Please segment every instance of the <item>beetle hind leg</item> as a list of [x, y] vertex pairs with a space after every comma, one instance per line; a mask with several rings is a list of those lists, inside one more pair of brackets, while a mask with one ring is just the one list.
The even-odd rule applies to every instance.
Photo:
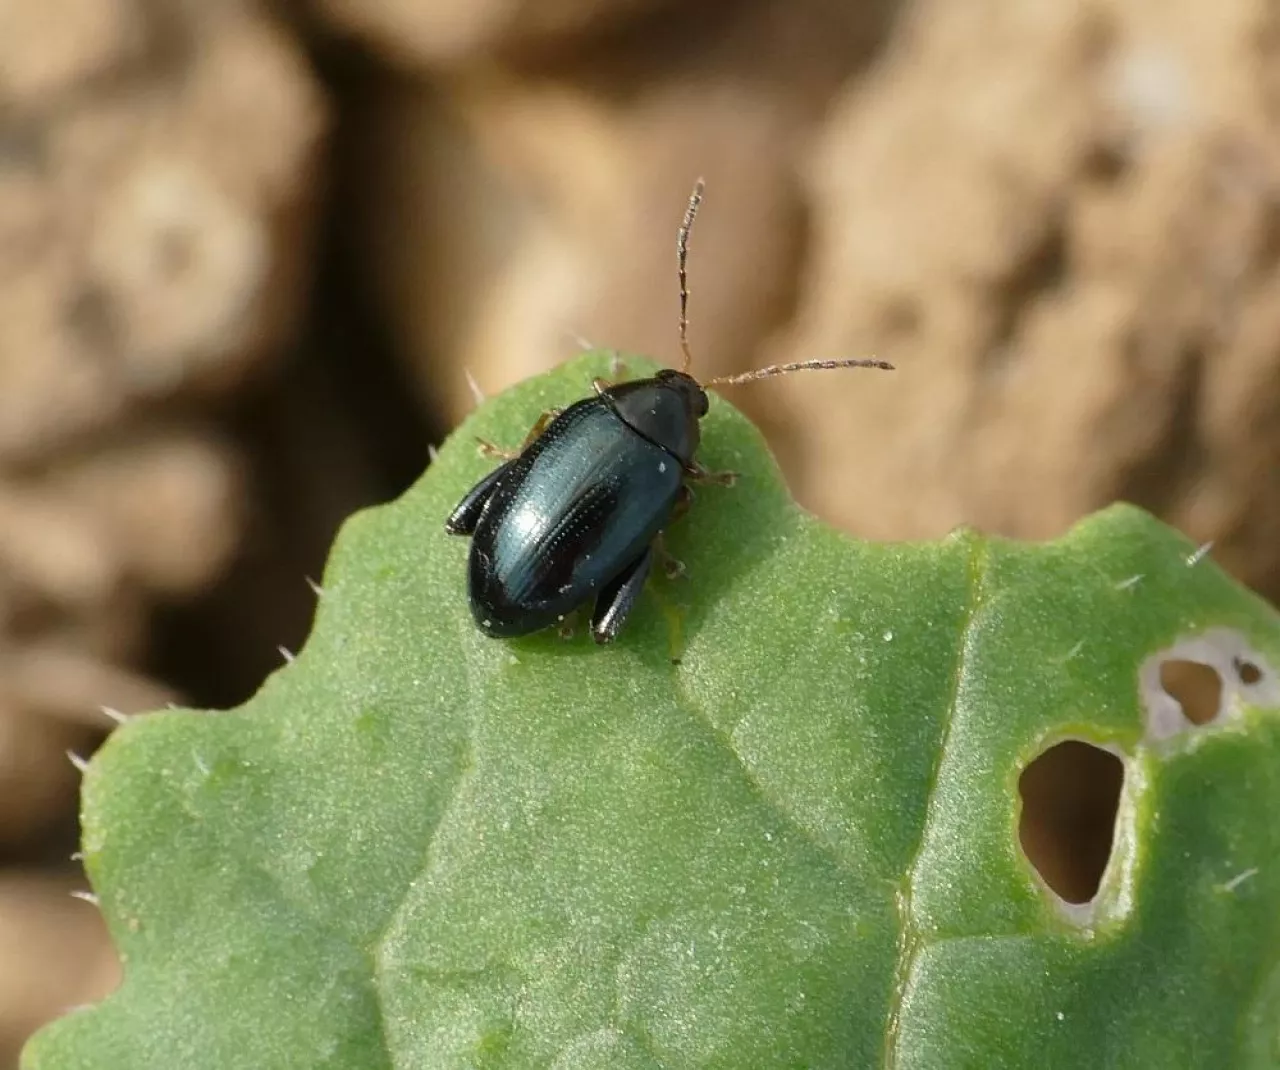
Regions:
[[651, 549], [646, 549], [642, 555], [606, 587], [602, 589], [597, 599], [591, 622], [592, 636], [597, 643], [609, 643], [616, 637], [630, 613], [647, 579], [654, 555]]

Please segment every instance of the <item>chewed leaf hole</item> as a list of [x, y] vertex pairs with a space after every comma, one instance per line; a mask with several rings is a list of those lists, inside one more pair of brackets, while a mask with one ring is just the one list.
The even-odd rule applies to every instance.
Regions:
[[1018, 835], [1024, 853], [1044, 883], [1064, 901], [1077, 906], [1094, 900], [1112, 852], [1119, 806], [1124, 780], [1124, 764], [1116, 755], [1083, 741], [1069, 740], [1054, 745], [1034, 759], [1021, 774], [1019, 784], [1022, 806]]
[[1233, 629], [1215, 628], [1197, 635], [1186, 637], [1146, 658], [1139, 669], [1139, 691], [1144, 710], [1148, 741], [1159, 742], [1240, 718], [1243, 708], [1280, 709], [1280, 678], [1260, 651], [1254, 649], [1244, 636]]
[[1192, 661], [1174, 659], [1161, 662], [1159, 676], [1161, 688], [1179, 704], [1185, 717], [1194, 725], [1203, 726], [1215, 720], [1221, 708], [1224, 681], [1218, 671], [1212, 666]]

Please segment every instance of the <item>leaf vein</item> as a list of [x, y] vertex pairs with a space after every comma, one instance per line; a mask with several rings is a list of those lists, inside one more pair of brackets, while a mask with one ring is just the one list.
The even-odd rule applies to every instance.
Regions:
[[782, 799], [769, 790], [757, 773], [734, 745], [731, 736], [717, 726], [709, 714], [693, 701], [682, 685], [677, 674], [676, 693], [678, 700], [693, 720], [700, 722], [708, 731], [711, 739], [729, 755], [740, 771], [743, 779], [751, 791], [769, 811], [774, 813], [808, 845], [831, 863], [836, 870], [847, 875], [860, 876], [830, 843], [825, 842], [784, 804]]
[[937, 799], [941, 773], [957, 717], [958, 700], [968, 665], [974, 625], [983, 600], [988, 541], [973, 536], [968, 561], [969, 595], [961, 624], [951, 691], [938, 744], [938, 754], [927, 789], [920, 836], [906, 871], [904, 884], [897, 897], [902, 929], [886, 1030], [883, 1063], [885, 1070], [892, 1070], [897, 1064], [901, 1014], [906, 994], [918, 955], [926, 943], [921, 937], [914, 916], [914, 892], [919, 870], [935, 819], [938, 805]]

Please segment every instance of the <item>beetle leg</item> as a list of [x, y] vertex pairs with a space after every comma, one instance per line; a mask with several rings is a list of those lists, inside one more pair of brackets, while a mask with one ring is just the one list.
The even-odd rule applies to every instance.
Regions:
[[555, 408], [543, 413], [535, 423], [525, 438], [520, 448], [515, 450], [505, 449], [483, 439], [477, 439], [481, 456], [494, 457], [509, 461], [517, 457], [535, 440], [539, 437], [552, 420], [553, 420], [564, 410]]
[[686, 484], [682, 483], [677, 494], [677, 497], [672, 509], [671, 518], [669, 522], [673, 522], [683, 517], [690, 509], [694, 496], [692, 489]]
[[659, 532], [654, 540], [653, 547], [654, 552], [662, 566], [667, 579], [674, 580], [683, 576], [687, 570], [685, 564], [670, 554], [666, 547], [663, 533]]
[[652, 549], [646, 549], [642, 555], [606, 587], [602, 589], [597, 599], [592, 618], [592, 636], [597, 643], [609, 643], [615, 638], [629, 615], [650, 571], [653, 556]]
[[509, 461], [518, 456], [520, 451], [506, 449], [484, 439], [477, 438], [478, 450], [481, 456]]
[[694, 461], [690, 461], [686, 468], [686, 476], [693, 482], [731, 487], [735, 485], [738, 478], [738, 473], [727, 471], [713, 472]]
[[520, 451], [521, 452], [540, 436], [546, 428], [563, 410], [559, 408], [552, 408], [542, 413], [524, 439]]
[[625, 361], [617, 351], [610, 351], [610, 378], [606, 378], [597, 376], [592, 379], [592, 386], [598, 396], [625, 379], [627, 370]]
[[510, 461], [491, 472], [468, 492], [446, 520], [445, 529], [448, 534], [461, 535], [470, 535], [474, 533], [485, 505], [492, 494], [500, 478], [509, 466]]

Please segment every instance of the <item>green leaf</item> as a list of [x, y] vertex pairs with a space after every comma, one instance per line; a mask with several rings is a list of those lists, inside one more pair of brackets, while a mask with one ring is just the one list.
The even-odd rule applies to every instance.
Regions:
[[[90, 764], [83, 799], [85, 861], [126, 967], [123, 989], [98, 1007], [71, 1014], [42, 1031], [25, 1052], [25, 1068], [508, 1068], [1280, 1066], [1280, 619], [1180, 537], [1132, 507], [1112, 507], [1051, 544], [1025, 545], [962, 532], [938, 543], [871, 545], [829, 530], [793, 506], [756, 430], [718, 399], [704, 425], [703, 462], [744, 473], [736, 489], [706, 488], [670, 536], [688, 577], [652, 583], [615, 647], [545, 635], [507, 643], [481, 637], [469, 617], [464, 582], [467, 541], [444, 536], [443, 517], [491, 463], [476, 455], [474, 435], [515, 445], [542, 409], [576, 400], [608, 362], [595, 353], [495, 398], [463, 425], [422, 480], [398, 502], [355, 517], [337, 539], [311, 640], [241, 711], [158, 713], [120, 729]], [[1126, 763], [1114, 849], [1096, 901], [1069, 909], [1041, 881], [1019, 846], [1019, 774], [1041, 751], [1068, 737], [1107, 746]], [[1223, 683], [1220, 717], [1201, 728], [1184, 721], [1151, 676], [1181, 640], [1186, 657], [1214, 664]]]

